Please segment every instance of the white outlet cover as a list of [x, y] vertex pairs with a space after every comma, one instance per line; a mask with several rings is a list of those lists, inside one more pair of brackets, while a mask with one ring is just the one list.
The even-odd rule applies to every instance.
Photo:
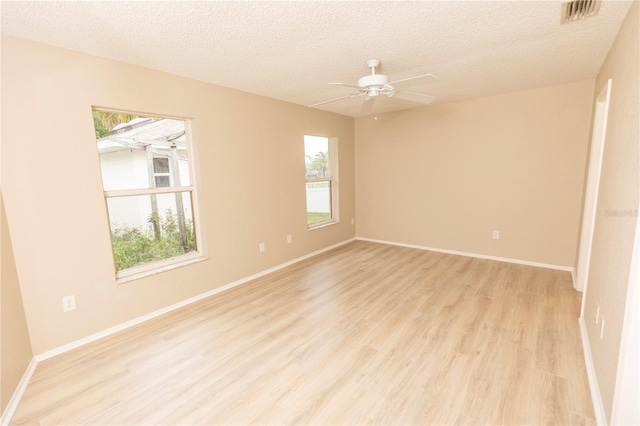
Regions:
[[71, 295], [73, 296], [69, 296], [63, 297], [63, 311], [66, 312], [76, 309], [76, 305], [75, 296]]

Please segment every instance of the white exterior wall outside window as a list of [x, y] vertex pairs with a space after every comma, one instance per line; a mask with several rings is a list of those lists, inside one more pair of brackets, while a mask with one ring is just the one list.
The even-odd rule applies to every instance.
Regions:
[[[148, 185], [147, 158], [144, 151], [134, 150], [100, 153], [100, 163], [104, 188], [108, 188], [126, 190], [131, 182], [136, 182], [135, 188]], [[137, 228], [145, 225], [152, 211], [150, 205], [139, 205], [131, 200], [121, 198], [117, 201], [122, 206], [109, 212], [110, 222], [115, 224], [124, 223], [129, 223]], [[182, 183], [189, 182], [189, 166], [187, 161], [179, 160], [179, 171]], [[157, 206], [160, 213], [165, 212], [170, 206], [162, 203]], [[180, 156], [186, 155], [186, 150], [178, 150]], [[137, 215], [130, 214], [132, 209], [138, 211]], [[155, 172], [154, 178], [158, 176]]]
[[311, 229], [338, 222], [338, 184], [337, 139], [320, 136], [304, 135], [306, 178], [306, 204], [308, 229]]

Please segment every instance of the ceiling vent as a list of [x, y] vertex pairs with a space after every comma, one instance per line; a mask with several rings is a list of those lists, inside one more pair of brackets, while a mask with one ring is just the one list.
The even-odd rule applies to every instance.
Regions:
[[576, 0], [562, 3], [561, 24], [583, 19], [594, 16], [598, 13], [600, 6], [601, 0]]

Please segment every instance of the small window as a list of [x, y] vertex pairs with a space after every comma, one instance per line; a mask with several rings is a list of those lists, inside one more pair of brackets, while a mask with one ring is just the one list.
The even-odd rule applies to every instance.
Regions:
[[307, 223], [309, 229], [337, 222], [338, 218], [337, 197], [338, 190], [337, 149], [335, 149], [336, 140], [326, 137], [305, 135], [304, 139], [306, 174], [306, 189]]
[[122, 280], [164, 270], [174, 265], [180, 265], [201, 255], [197, 235], [195, 188], [193, 183], [189, 153], [190, 142], [188, 121], [184, 119], [131, 115], [98, 110], [93, 111], [104, 193], [110, 225], [116, 277]]
[[169, 158], [154, 158], [153, 161], [154, 176], [155, 182], [155, 187], [170, 187], [170, 179]]

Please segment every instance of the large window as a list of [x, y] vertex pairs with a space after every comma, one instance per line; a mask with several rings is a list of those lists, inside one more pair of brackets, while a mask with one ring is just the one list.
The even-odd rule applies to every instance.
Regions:
[[181, 119], [144, 116], [94, 110], [94, 120], [103, 186], [110, 226], [116, 273], [116, 277], [122, 281], [184, 264], [200, 256], [195, 205], [195, 195], [190, 157], [189, 121]]
[[304, 139], [306, 174], [306, 190], [307, 224], [310, 229], [337, 222], [338, 218], [338, 177], [336, 140], [333, 138], [305, 135]]

